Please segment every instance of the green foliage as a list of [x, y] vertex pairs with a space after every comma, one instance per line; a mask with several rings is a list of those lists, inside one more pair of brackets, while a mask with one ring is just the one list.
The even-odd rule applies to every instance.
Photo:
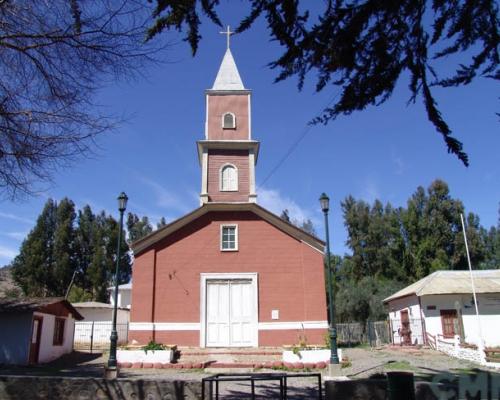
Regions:
[[[465, 211], [461, 201], [451, 197], [446, 183], [437, 179], [426, 190], [420, 186], [407, 202], [407, 206], [396, 209], [389, 204], [383, 205], [378, 199], [372, 205], [356, 200], [350, 196], [342, 202], [344, 220], [348, 233], [347, 245], [352, 249], [352, 256], [347, 256], [349, 276], [356, 281], [367, 275], [405, 282], [413, 282], [439, 269], [464, 269], [468, 268], [460, 216]], [[496, 248], [494, 243], [498, 240], [495, 228], [491, 229], [491, 239], [481, 226], [477, 215], [469, 213], [466, 219], [466, 230], [472, 264], [476, 268], [488, 261], [490, 266], [494, 264]]]
[[386, 318], [387, 313], [383, 306], [382, 300], [405, 286], [403, 282], [392, 280], [388, 280], [371, 276], [366, 276], [358, 280], [350, 278], [343, 279], [337, 282], [335, 301], [337, 320], [338, 323], [355, 321], [362, 322], [369, 320], [380, 320]]
[[147, 345], [143, 346], [142, 349], [143, 350], [147, 353], [147, 351], [168, 350], [168, 346], [166, 346], [160, 343], [154, 342], [156, 341], [150, 340]]
[[[447, 183], [437, 179], [426, 189], [419, 187], [408, 201], [406, 207], [394, 208], [389, 204], [384, 205], [377, 199], [372, 205], [349, 196], [341, 203], [348, 235], [347, 243], [353, 255], [347, 255], [342, 259], [334, 258], [335, 263], [336, 282], [335, 289], [336, 299], [337, 322], [376, 320], [385, 318], [386, 312], [383, 307], [382, 300], [403, 287], [437, 270], [450, 269], [467, 269], [468, 265], [460, 216], [465, 211], [461, 200], [451, 198]], [[493, 227], [488, 231], [482, 227], [477, 215], [469, 213], [466, 218], [466, 230], [469, 249], [473, 268], [500, 268], [500, 229]]]
[[67, 300], [72, 303], [92, 301], [93, 299], [92, 293], [89, 292], [77, 286], [73, 285], [71, 288], [70, 292], [69, 292]]
[[158, 223], [157, 224], [156, 230], [157, 228], [157, 230], [167, 225], [167, 223], [165, 217], [161, 217]]
[[[126, 224], [128, 232], [129, 238], [129, 242], [132, 243], [153, 232], [153, 228], [149, 221], [148, 217], [144, 216], [140, 219], [136, 214], [128, 213]], [[158, 225], [165, 222], [164, 218]]]
[[[19, 254], [12, 262], [14, 280], [22, 289], [25, 296], [64, 296], [74, 273], [75, 280], [69, 296], [75, 301], [93, 300], [105, 302], [108, 296], [107, 289], [113, 282], [115, 267], [116, 248], [119, 227], [116, 219], [102, 212], [96, 216], [87, 205], [76, 215], [73, 201], [64, 198], [59, 204], [49, 198], [35, 226], [23, 243]], [[128, 246], [123, 236], [120, 245], [120, 273], [118, 277], [119, 283], [128, 283], [131, 275], [131, 263]]]
[[[498, 43], [500, 34], [499, 7], [496, 1], [447, 1], [429, 0], [371, 1], [345, 0], [318, 2], [279, 0], [249, 0], [249, 11], [235, 30], [238, 34], [250, 28], [260, 16], [265, 17], [271, 37], [284, 48], [283, 54], [271, 63], [269, 67], [279, 69], [276, 82], [296, 76], [301, 90], [307, 75], [317, 75], [316, 90], [320, 91], [331, 85], [340, 90], [340, 96], [315, 119], [316, 123], [327, 123], [342, 115], [348, 115], [372, 105], [380, 105], [390, 98], [400, 78], [409, 75], [409, 89], [411, 102], [421, 97], [428, 119], [442, 137], [449, 152], [454, 154], [467, 166], [469, 161], [461, 142], [451, 135], [452, 131], [442, 116], [432, 92], [435, 86], [445, 88], [469, 84], [479, 76], [500, 80]], [[186, 31], [185, 38], [195, 55], [201, 38], [199, 31], [201, 20], [199, 13], [205, 14], [217, 25], [221, 25], [216, 9], [221, 0], [205, 1], [156, 0], [156, 7], [153, 13], [155, 22], [148, 32], [148, 40], [165, 30]], [[434, 67], [444, 58], [455, 61], [451, 75], [443, 77], [438, 76], [439, 69]]]

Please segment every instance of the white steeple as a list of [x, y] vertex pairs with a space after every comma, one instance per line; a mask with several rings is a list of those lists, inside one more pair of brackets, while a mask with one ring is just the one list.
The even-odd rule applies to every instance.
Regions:
[[243, 83], [240, 76], [233, 57], [229, 47], [228, 47], [225, 54], [213, 85], [212, 90], [245, 90]]

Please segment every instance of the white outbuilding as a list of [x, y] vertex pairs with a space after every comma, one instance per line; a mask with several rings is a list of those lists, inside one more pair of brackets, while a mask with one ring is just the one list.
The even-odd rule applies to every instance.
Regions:
[[473, 295], [470, 271], [452, 271], [444, 270], [435, 272], [395, 293], [384, 300], [388, 308], [393, 343], [405, 345], [416, 344], [427, 344], [431, 341], [439, 340], [443, 341], [459, 339], [462, 344], [480, 345], [480, 336], [486, 347], [493, 347], [500, 346], [500, 275], [500, 270], [481, 270], [473, 271], [473, 277], [478, 304], [479, 318], [477, 318]]
[[0, 364], [8, 364], [21, 365], [43, 363], [49, 362], [73, 351], [73, 338], [75, 322], [83, 319], [79, 312], [67, 301], [62, 298], [22, 298], [18, 299], [0, 299]]

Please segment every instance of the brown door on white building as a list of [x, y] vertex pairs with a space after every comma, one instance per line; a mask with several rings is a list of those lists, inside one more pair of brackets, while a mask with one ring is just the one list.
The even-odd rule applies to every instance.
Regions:
[[443, 337], [448, 338], [452, 338], [459, 333], [459, 326], [457, 314], [457, 310], [450, 309], [448, 310], [441, 310], [440, 312], [442, 325]]
[[403, 346], [404, 345], [410, 345], [412, 344], [410, 322], [408, 312], [408, 310], [402, 310], [401, 313], [401, 323], [400, 334]]
[[34, 316], [32, 323], [32, 333], [30, 342], [29, 363], [34, 364], [38, 363], [39, 352], [40, 348], [41, 333], [42, 331], [43, 317], [38, 316]]

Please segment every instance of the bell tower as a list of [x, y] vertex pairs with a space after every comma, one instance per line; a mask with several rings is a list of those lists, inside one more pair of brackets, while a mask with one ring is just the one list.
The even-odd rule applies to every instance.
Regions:
[[227, 32], [220, 32], [228, 35], [228, 46], [212, 88], [205, 91], [206, 106], [205, 139], [197, 142], [199, 159], [202, 171], [202, 179], [200, 199], [200, 204], [212, 202], [256, 202], [255, 183], [255, 167], [257, 160], [260, 142], [252, 140], [251, 123], [251, 91], [244, 87], [229, 46], [229, 37], [231, 33], [228, 26]]

